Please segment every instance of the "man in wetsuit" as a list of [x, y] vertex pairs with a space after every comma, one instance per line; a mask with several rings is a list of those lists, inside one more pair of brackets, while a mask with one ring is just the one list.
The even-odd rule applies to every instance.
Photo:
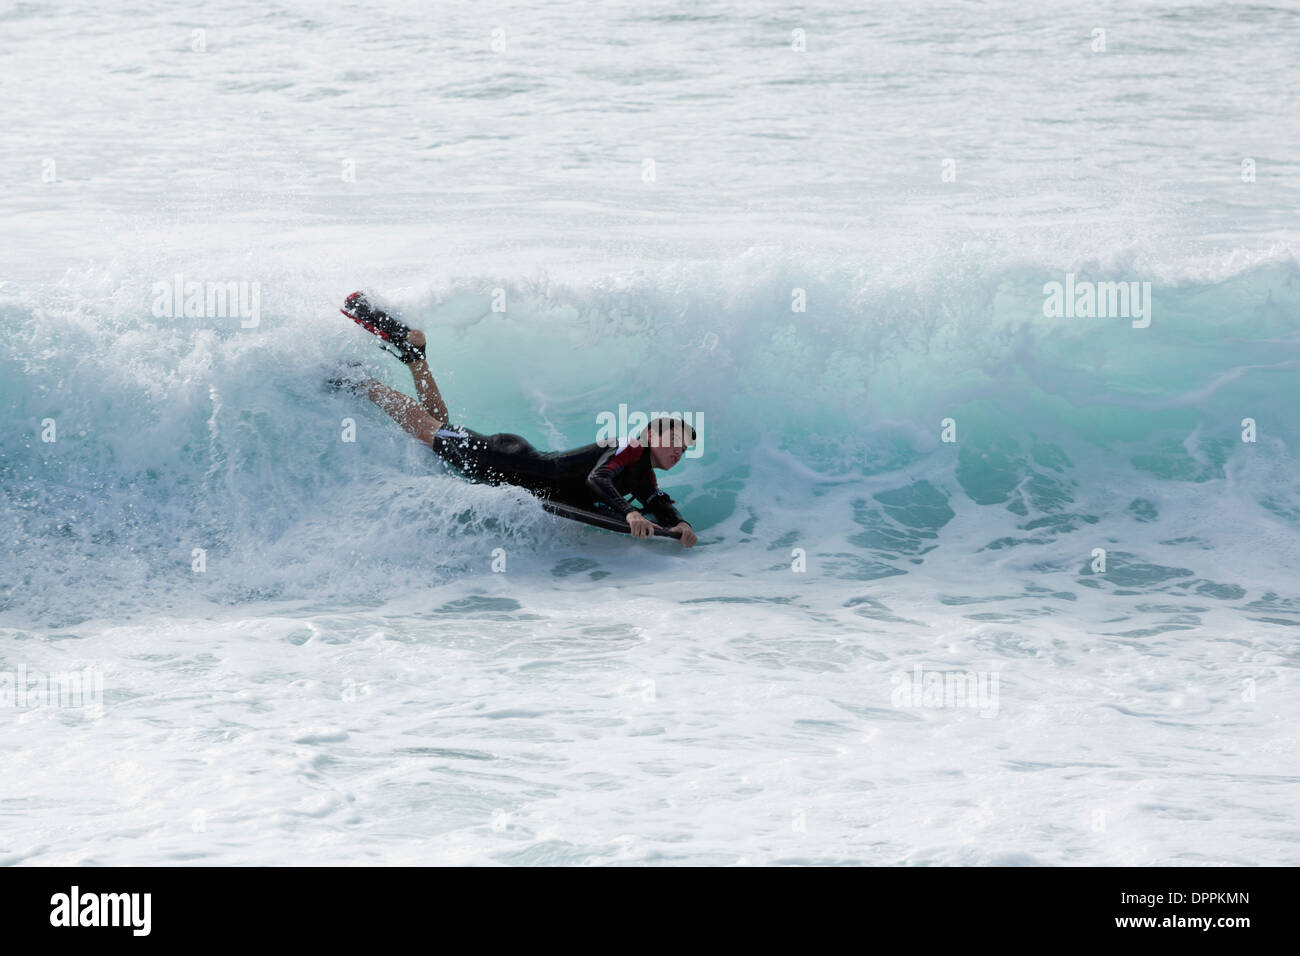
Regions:
[[517, 485], [538, 496], [589, 509], [602, 510], [625, 519], [633, 537], [652, 537], [656, 526], [624, 498], [630, 493], [666, 528], [679, 532], [682, 545], [690, 548], [698, 541], [695, 532], [676, 510], [672, 499], [658, 488], [653, 469], [670, 470], [697, 439], [693, 428], [679, 419], [656, 418], [638, 436], [619, 448], [595, 444], [563, 452], [540, 452], [519, 435], [507, 434], [484, 435], [449, 423], [448, 411], [424, 357], [425, 335], [372, 308], [358, 292], [348, 299], [343, 313], [386, 341], [387, 347], [412, 370], [419, 401], [369, 378], [338, 379], [333, 382], [365, 394], [409, 432], [472, 480]]

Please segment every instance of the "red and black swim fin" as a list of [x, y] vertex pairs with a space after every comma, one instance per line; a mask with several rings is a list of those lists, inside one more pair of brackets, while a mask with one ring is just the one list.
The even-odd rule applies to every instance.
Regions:
[[412, 329], [382, 310], [372, 307], [363, 292], [358, 291], [348, 295], [341, 313], [378, 337], [380, 347], [393, 354], [406, 364], [425, 359], [425, 347], [411, 345], [406, 339]]

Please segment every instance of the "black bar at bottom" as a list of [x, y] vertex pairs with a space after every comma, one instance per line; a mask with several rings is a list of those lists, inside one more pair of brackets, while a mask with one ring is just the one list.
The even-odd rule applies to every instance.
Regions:
[[1273, 939], [1291, 925], [1288, 903], [1295, 872], [1283, 869], [783, 869], [779, 872], [675, 870], [601, 872], [583, 868], [544, 876], [504, 870], [419, 868], [11, 868], [0, 871], [0, 908], [6, 947], [55, 943], [74, 934], [77, 942], [147, 945], [150, 940], [226, 945], [254, 943], [342, 946], [418, 934], [428, 943], [446, 931], [448, 946], [468, 943], [499, 948], [517, 938], [521, 945], [601, 945], [644, 940], [643, 945], [735, 945], [755, 935], [766, 947], [782, 941], [806, 949], [847, 945], [866, 947], [914, 942], [940, 946], [994, 944], [1003, 936], [1038, 945], [1098, 941], [1181, 946], [1196, 939], [1224, 947]]

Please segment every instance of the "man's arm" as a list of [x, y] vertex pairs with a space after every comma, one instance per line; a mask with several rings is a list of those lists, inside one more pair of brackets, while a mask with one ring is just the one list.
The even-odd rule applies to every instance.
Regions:
[[668, 528], [684, 523], [684, 519], [675, 507], [674, 501], [664, 492], [656, 488], [646, 497], [637, 496], [645, 508], [651, 512], [662, 526]]
[[681, 543], [686, 547], [692, 547], [698, 540], [693, 528], [682, 517], [675, 507], [673, 500], [664, 492], [659, 489], [652, 472], [646, 481], [635, 489], [636, 498], [641, 501], [644, 507], [651, 511], [663, 527], [681, 532]]
[[589, 489], [596, 495], [597, 499], [625, 517], [635, 510], [617, 490], [614, 481], [624, 470], [636, 462], [645, 451], [643, 447], [630, 445], [616, 453], [608, 451], [603, 455], [589, 474], [586, 482]]

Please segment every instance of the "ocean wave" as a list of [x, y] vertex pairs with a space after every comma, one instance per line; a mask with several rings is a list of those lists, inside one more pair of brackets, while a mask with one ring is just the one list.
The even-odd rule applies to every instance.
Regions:
[[[1222, 277], [1152, 281], [1147, 328], [1127, 316], [1047, 317], [1046, 284], [1152, 280], [1086, 264], [1063, 270], [1021, 261], [981, 270], [976, 256], [955, 257], [923, 274], [758, 254], [725, 261], [674, 264], [585, 282], [481, 276], [394, 292], [391, 303], [431, 335], [430, 359], [458, 424], [523, 434], [544, 448], [593, 442], [603, 413], [667, 410], [699, 416], [703, 453], [661, 480], [708, 540], [759, 563], [814, 524], [835, 540], [826, 552], [847, 579], [939, 572], [946, 561], [1000, 562], [1087, 576], [1094, 546], [1129, 571], [1105, 579], [1104, 588], [1151, 590], [1188, 587], [1210, 596], [1237, 596], [1240, 585], [1186, 565], [1266, 558], [1279, 575], [1291, 566], [1300, 501], [1294, 490], [1300, 274], [1293, 258], [1272, 259]], [[531, 555], [559, 547], [615, 548], [621, 541], [545, 517], [522, 492], [465, 484], [366, 402], [323, 390], [324, 370], [340, 356], [367, 358], [378, 375], [410, 392], [404, 369], [372, 348], [374, 342], [326, 305], [314, 277], [274, 277], [255, 326], [233, 317], [166, 318], [155, 314], [154, 278], [117, 265], [70, 274], [55, 288], [0, 287], [0, 480], [8, 554], [0, 611], [47, 621], [84, 619], [88, 602], [126, 608], [189, 598], [230, 605], [258, 597], [362, 600], [455, 577], [481, 565], [489, 540]], [[342, 441], [345, 418], [356, 422], [357, 441]], [[197, 553], [218, 573], [194, 571]]]

